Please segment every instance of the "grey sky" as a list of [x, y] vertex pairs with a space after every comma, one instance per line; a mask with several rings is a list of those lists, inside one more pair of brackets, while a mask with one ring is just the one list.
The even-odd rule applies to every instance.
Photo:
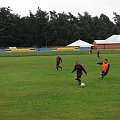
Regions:
[[26, 16], [29, 15], [29, 10], [31, 10], [35, 14], [38, 7], [48, 12], [48, 11], [52, 11], [55, 10], [56, 12], [60, 12], [60, 13], [64, 11], [66, 13], [70, 12], [76, 16], [77, 16], [78, 11], [80, 14], [84, 14], [82, 13], [86, 11], [91, 15], [94, 16], [98, 16], [102, 13], [106, 14], [112, 21], [113, 16], [113, 12], [118, 12], [116, 13], [120, 14], [120, 9], [119, 4], [120, 6], [120, 0], [0, 0], [0, 7], [6, 7], [10, 6], [10, 7], [13, 11], [13, 13], [17, 13], [22, 16]]

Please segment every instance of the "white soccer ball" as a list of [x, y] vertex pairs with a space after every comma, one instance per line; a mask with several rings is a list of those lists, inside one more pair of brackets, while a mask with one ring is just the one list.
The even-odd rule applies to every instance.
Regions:
[[85, 87], [85, 83], [81, 83], [81, 87]]

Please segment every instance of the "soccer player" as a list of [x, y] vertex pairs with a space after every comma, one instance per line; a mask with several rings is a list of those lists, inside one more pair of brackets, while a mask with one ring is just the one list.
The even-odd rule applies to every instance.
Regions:
[[102, 72], [100, 74], [102, 75], [102, 79], [103, 78], [107, 75], [110, 68], [110, 64], [108, 63], [108, 59], [105, 59], [104, 62], [98, 62], [97, 64], [101, 65], [102, 69]]
[[76, 63], [72, 72], [71, 73], [75, 72], [76, 70], [77, 75], [75, 79], [76, 80], [78, 81], [78, 85], [81, 85], [81, 80], [82, 72], [84, 72], [87, 76], [87, 72], [86, 71], [81, 64], [80, 65], [78, 61], [76, 61]]
[[92, 54], [92, 50], [90, 50], [89, 53], [90, 56]]
[[100, 58], [100, 53], [101, 52], [97, 51], [97, 57]]
[[59, 67], [62, 71], [62, 67], [60, 65], [62, 62], [62, 58], [59, 56], [57, 56], [56, 59], [56, 69], [59, 70]]

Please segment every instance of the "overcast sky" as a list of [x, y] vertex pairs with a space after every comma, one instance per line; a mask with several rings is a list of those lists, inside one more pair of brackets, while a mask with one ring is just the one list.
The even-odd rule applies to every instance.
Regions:
[[13, 11], [13, 13], [17, 13], [22, 16], [28, 16], [29, 14], [29, 10], [31, 10], [33, 14], [37, 12], [36, 11], [38, 7], [47, 12], [55, 10], [57, 12], [63, 13], [62, 12], [64, 11], [66, 13], [70, 12], [74, 15], [77, 16], [77, 13], [83, 14], [86, 10], [90, 15], [94, 16], [98, 16], [102, 13], [106, 15], [112, 20], [113, 16], [113, 12], [118, 12], [116, 13], [120, 14], [120, 0], [0, 0], [0, 7], [6, 7], [10, 6], [10, 7]]

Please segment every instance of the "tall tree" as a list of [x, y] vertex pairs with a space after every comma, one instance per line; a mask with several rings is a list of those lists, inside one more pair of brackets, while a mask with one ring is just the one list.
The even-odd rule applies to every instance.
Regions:
[[72, 14], [69, 11], [68, 14], [64, 13], [58, 13], [55, 11], [50, 11], [49, 13], [38, 8], [35, 14], [32, 13], [32, 11], [29, 11], [29, 16], [20, 17], [18, 14], [11, 13], [12, 10], [8, 7], [3, 7], [1, 8], [0, 9], [0, 46], [3, 47], [12, 46], [23, 47], [23, 46], [27, 47], [34, 46], [38, 47], [47, 46], [65, 46], [70, 43], [76, 41], [77, 39], [81, 39], [88, 42], [92, 43], [94, 39], [105, 39], [110, 36], [114, 34], [120, 34], [120, 16], [116, 13], [114, 13], [114, 16], [115, 24], [109, 20], [109, 19], [106, 15], [102, 14], [98, 18], [97, 16], [93, 17], [87, 12], [84, 12], [84, 16], [78, 13], [77, 17]]

